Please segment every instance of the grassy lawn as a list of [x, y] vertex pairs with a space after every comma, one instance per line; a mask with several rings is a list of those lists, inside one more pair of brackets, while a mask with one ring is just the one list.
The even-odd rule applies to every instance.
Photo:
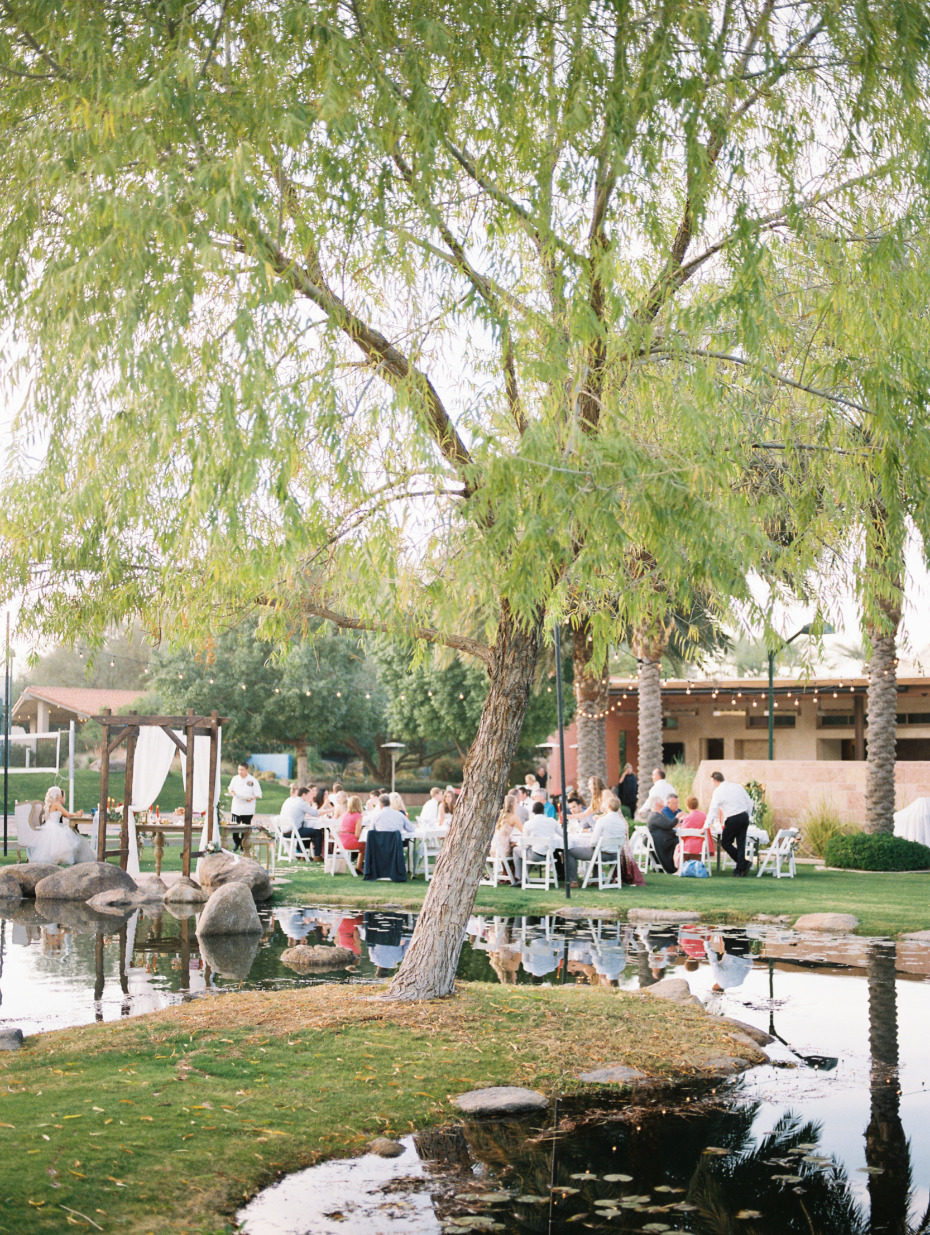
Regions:
[[0, 1056], [0, 1083], [3, 1087], [0, 1151], [9, 1164], [0, 1191], [0, 1234], [58, 1233], [74, 1225], [108, 1232], [201, 1234], [231, 1231], [230, 1218], [240, 1204], [274, 1178], [328, 1156], [357, 1153], [374, 1134], [397, 1135], [452, 1119], [449, 1097], [471, 1088], [512, 1082], [563, 1094], [583, 1087], [573, 1077], [586, 1066], [621, 1061], [656, 1075], [689, 1072], [696, 1057], [728, 1051], [725, 1028], [699, 1011], [633, 994], [574, 988], [514, 988], [469, 983], [455, 999], [414, 1006], [371, 1002], [356, 987], [320, 986], [286, 992], [219, 995], [140, 1018], [34, 1036], [21, 1053]]

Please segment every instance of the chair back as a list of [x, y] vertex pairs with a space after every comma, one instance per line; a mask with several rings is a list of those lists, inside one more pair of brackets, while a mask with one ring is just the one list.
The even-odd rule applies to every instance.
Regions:
[[37, 841], [40, 834], [37, 830], [41, 823], [44, 804], [41, 800], [33, 800], [15, 804], [14, 819], [18, 842], [21, 847], [33, 846]]
[[385, 878], [396, 882], [406, 882], [407, 876], [404, 849], [400, 832], [396, 831], [379, 832], [372, 829], [367, 835], [364, 868], [364, 878], [368, 880]]

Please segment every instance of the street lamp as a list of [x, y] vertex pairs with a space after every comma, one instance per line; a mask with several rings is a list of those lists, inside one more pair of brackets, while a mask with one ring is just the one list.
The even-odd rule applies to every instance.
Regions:
[[405, 749], [406, 744], [399, 742], [388, 742], [381, 745], [381, 749], [385, 749], [390, 750], [392, 763], [391, 778], [391, 792], [395, 793], [396, 767], [396, 761], [399, 750]]
[[[774, 757], [774, 662], [776, 654], [798, 638], [812, 633], [815, 628], [814, 624], [808, 623], [789, 638], [781, 642], [777, 648], [768, 652], [768, 760], [772, 761]], [[825, 635], [834, 633], [834, 627], [827, 625], [820, 628], [820, 633]]]

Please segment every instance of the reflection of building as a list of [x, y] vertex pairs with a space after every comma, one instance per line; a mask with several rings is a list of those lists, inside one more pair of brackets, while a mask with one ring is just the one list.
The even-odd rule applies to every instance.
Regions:
[[[663, 685], [663, 757], [666, 762], [682, 761], [695, 768], [705, 760], [741, 780], [756, 778], [768, 784], [775, 769], [768, 762], [768, 684], [766, 679], [664, 680]], [[813, 773], [814, 796], [830, 797], [836, 784], [850, 788], [851, 800], [835, 802], [842, 815], [856, 814], [862, 794], [868, 733], [866, 717], [867, 677], [841, 679], [775, 680], [774, 753], [776, 762], [838, 765], [830, 776], [824, 768]], [[898, 678], [898, 726], [897, 757], [899, 761], [898, 782], [905, 803], [922, 794], [930, 794], [930, 678]], [[606, 720], [608, 782], [616, 784], [623, 764], [630, 761], [639, 776], [648, 778], [650, 769], [638, 769], [637, 679], [612, 679]], [[577, 784], [576, 726], [566, 729], [565, 763], [567, 783]], [[786, 786], [803, 780], [809, 775], [798, 766], [778, 774]], [[558, 750], [550, 761], [554, 786], [558, 781]]]

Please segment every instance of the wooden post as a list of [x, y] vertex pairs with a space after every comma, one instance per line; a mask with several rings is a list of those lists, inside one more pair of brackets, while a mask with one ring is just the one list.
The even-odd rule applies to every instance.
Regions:
[[[105, 857], [109, 779], [109, 755], [110, 727], [108, 723], [104, 723], [103, 730], [103, 749], [101, 761], [101, 778], [98, 833], [97, 856], [98, 861], [104, 861]], [[110, 710], [106, 709], [104, 715], [109, 716]]]
[[195, 733], [193, 714], [193, 709], [188, 709], [188, 715], [190, 719], [185, 725], [186, 745], [186, 776], [184, 818], [184, 844], [182, 858], [182, 872], [185, 877], [190, 877], [192, 842], [193, 810], [193, 788]]
[[125, 871], [128, 865], [129, 847], [129, 818], [134, 770], [134, 756], [139, 730], [137, 725], [127, 729], [123, 816], [121, 821], [120, 840], [120, 866]]
[[865, 739], [865, 697], [860, 694], [854, 694], [853, 698], [854, 708], [854, 723], [855, 727], [854, 742], [854, 758], [858, 761], [866, 760]]
[[215, 830], [215, 809], [214, 804], [218, 765], [219, 723], [218, 713], [214, 710], [211, 714], [210, 735], [210, 746], [207, 805], [208, 813], [208, 821], [207, 839], [209, 844], [214, 840]]

